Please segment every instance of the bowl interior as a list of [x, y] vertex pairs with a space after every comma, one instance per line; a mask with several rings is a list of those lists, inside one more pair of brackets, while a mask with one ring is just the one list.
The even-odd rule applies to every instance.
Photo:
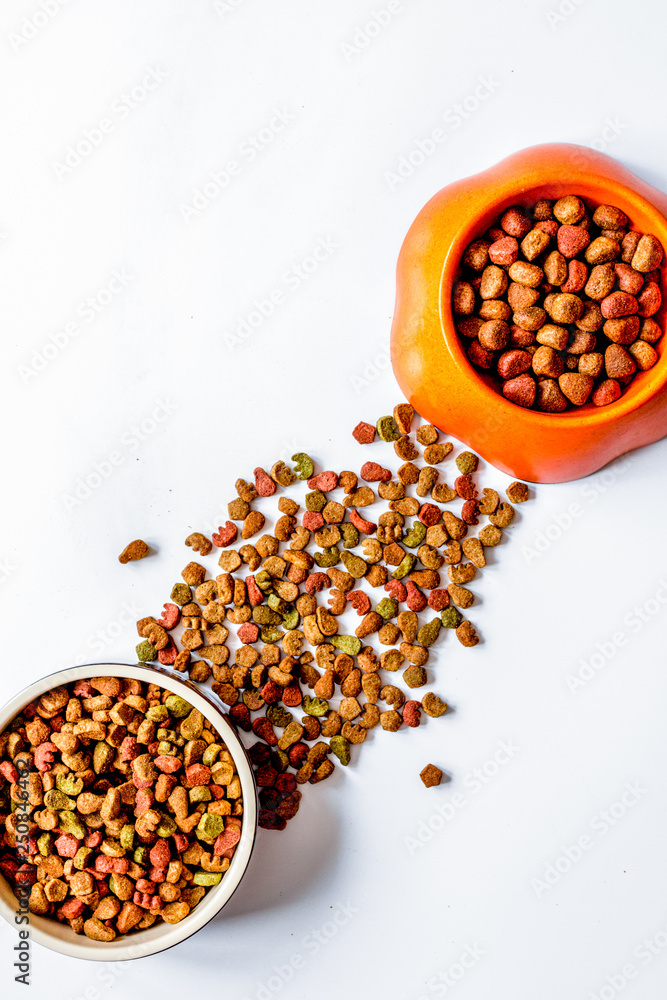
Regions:
[[[222, 711], [193, 684], [159, 668], [111, 664], [96, 664], [69, 668], [43, 678], [21, 692], [0, 710], [0, 732], [34, 699], [53, 687], [96, 676], [112, 676], [136, 678], [146, 683], [155, 683], [187, 700], [211, 722], [224, 740], [233, 757], [241, 783], [244, 808], [241, 837], [228, 869], [218, 885], [211, 887], [196, 907], [178, 924], [161, 923], [145, 930], [132, 933], [107, 943], [96, 942], [82, 935], [75, 934], [70, 927], [55, 920], [30, 914], [30, 935], [33, 940], [51, 949], [72, 957], [105, 962], [141, 958], [167, 949], [190, 936], [211, 920], [231, 897], [245, 873], [255, 841], [257, 826], [257, 794], [253, 772], [247, 754], [234, 729]], [[13, 926], [18, 902], [7, 880], [0, 874], [0, 914]]]
[[[591, 208], [601, 204], [610, 204], [619, 208], [629, 217], [629, 228], [658, 237], [667, 254], [667, 221], [658, 209], [632, 188], [598, 175], [590, 174], [584, 182], [578, 177], [569, 180], [565, 177], [527, 187], [519, 187], [500, 197], [490, 197], [484, 212], [471, 216], [466, 226], [462, 226], [448, 248], [443, 263], [440, 293], [440, 312], [443, 335], [461, 373], [476, 383], [477, 389], [487, 396], [489, 405], [500, 405], [516, 411], [517, 407], [500, 394], [492, 377], [478, 370], [469, 362], [456, 328], [451, 303], [453, 286], [459, 275], [461, 258], [469, 243], [483, 236], [505, 210], [515, 204], [530, 209], [540, 197], [555, 200], [567, 194], [576, 194]], [[667, 354], [664, 335], [653, 346], [658, 354], [658, 361], [649, 371], [638, 373], [617, 401], [604, 407], [597, 407], [592, 403], [560, 413], [545, 413], [536, 410], [522, 409], [527, 419], [535, 418], [536, 423], [554, 420], [587, 423], [605, 423], [637, 408], [650, 396], [667, 384]], [[667, 303], [664, 297], [660, 309], [653, 317], [664, 330]]]

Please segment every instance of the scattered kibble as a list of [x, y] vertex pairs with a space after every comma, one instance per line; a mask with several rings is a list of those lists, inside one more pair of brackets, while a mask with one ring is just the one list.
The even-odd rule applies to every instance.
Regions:
[[127, 545], [118, 557], [118, 561], [123, 565], [131, 561], [136, 561], [144, 558], [149, 555], [150, 549], [146, 542], [138, 538]]

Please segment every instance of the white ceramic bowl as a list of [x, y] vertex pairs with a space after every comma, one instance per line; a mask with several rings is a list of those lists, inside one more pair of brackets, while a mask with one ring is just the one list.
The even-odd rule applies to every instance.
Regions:
[[[187, 917], [177, 924], [160, 923], [146, 930], [134, 932], [107, 943], [100, 943], [74, 933], [67, 924], [31, 914], [29, 927], [31, 940], [60, 953], [85, 960], [112, 962], [145, 957], [165, 950], [188, 938], [212, 919], [231, 897], [246, 871], [254, 844], [257, 827], [257, 790], [249, 758], [234, 729], [222, 711], [194, 685], [158, 667], [116, 664], [94, 664], [74, 667], [53, 673], [32, 684], [14, 697], [0, 711], [0, 732], [32, 701], [54, 687], [95, 676], [113, 676], [134, 678], [146, 683], [155, 683], [185, 699], [209, 720], [226, 743], [235, 763], [241, 784], [244, 808], [241, 836], [229, 868], [218, 885], [212, 887]], [[18, 903], [6, 879], [0, 874], [0, 914], [13, 926]]]

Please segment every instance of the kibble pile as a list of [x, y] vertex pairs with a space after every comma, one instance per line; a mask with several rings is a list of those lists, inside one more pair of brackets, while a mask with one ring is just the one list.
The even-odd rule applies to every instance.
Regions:
[[[402, 403], [374, 425], [362, 422], [352, 432], [360, 444], [370, 444], [377, 437], [391, 445], [401, 464], [396, 473], [375, 461], [367, 461], [356, 471], [317, 471], [306, 453], [293, 455], [294, 471], [280, 460], [268, 471], [256, 467], [252, 481], [236, 480], [237, 496], [228, 504], [229, 520], [210, 538], [198, 531], [185, 540], [203, 561], [218, 549], [217, 570], [210, 571], [202, 560], [187, 563], [160, 616], [140, 619], [138, 659], [169, 665], [199, 683], [209, 682], [237, 727], [258, 739], [249, 749], [260, 791], [260, 826], [282, 830], [299, 808], [300, 786], [324, 781], [334, 770], [333, 759], [349, 764], [352, 745], [361, 744], [376, 726], [390, 732], [421, 725], [422, 714], [438, 718], [448, 709], [444, 699], [427, 689], [430, 648], [449, 630], [467, 648], [479, 643], [474, 624], [465, 616], [476, 600], [469, 586], [486, 564], [485, 548], [497, 546], [514, 517], [514, 504], [528, 500], [529, 487], [516, 481], [507, 490], [507, 501], [488, 486], [480, 492], [475, 482], [478, 457], [464, 450], [454, 459], [453, 446], [433, 425], [421, 424], [413, 435], [414, 411]], [[280, 493], [271, 534], [259, 502]], [[355, 629], [343, 633], [340, 616], [352, 608], [361, 619]], [[307, 480], [304, 511], [296, 480]], [[422, 780], [431, 785], [437, 767]], [[482, 516], [489, 521], [475, 532]]]

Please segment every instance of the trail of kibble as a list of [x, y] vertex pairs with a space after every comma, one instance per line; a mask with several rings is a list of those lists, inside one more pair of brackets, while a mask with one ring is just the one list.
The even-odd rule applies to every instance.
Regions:
[[[473, 647], [480, 641], [474, 625], [464, 614], [476, 600], [468, 585], [486, 565], [485, 548], [497, 546], [514, 517], [513, 505], [529, 498], [528, 486], [515, 482], [507, 489], [508, 503], [491, 487], [479, 492], [474, 480], [479, 458], [466, 450], [449, 463], [451, 487], [441, 477], [440, 465], [449, 459], [454, 449], [433, 425], [421, 424], [413, 435], [414, 410], [404, 402], [374, 424], [360, 422], [352, 433], [358, 443], [389, 442], [402, 463], [396, 473], [374, 461], [365, 462], [359, 471], [317, 471], [307, 453], [294, 454], [295, 471], [279, 460], [269, 471], [256, 467], [253, 482], [236, 480], [237, 495], [228, 505], [229, 520], [209, 538], [199, 531], [188, 536], [185, 543], [205, 559], [217, 547], [219, 572], [213, 580], [201, 562], [187, 564], [160, 618], [146, 617], [138, 621], [138, 659], [172, 666], [198, 683], [209, 682], [238, 728], [258, 738], [249, 750], [260, 792], [260, 826], [281, 830], [299, 809], [299, 785], [319, 783], [334, 772], [333, 757], [346, 766], [351, 758], [351, 745], [361, 744], [376, 726], [391, 732], [420, 725], [423, 716], [442, 717], [447, 703], [432, 691], [424, 692], [430, 649], [449, 628], [464, 646]], [[281, 490], [273, 533], [261, 534], [267, 518], [252, 504]], [[338, 617], [352, 608], [361, 619], [353, 634], [341, 633]], [[307, 480], [305, 507], [285, 494], [298, 480]], [[228, 644], [233, 627], [240, 645], [232, 653]], [[441, 506], [463, 500], [459, 515]], [[379, 516], [369, 511], [379, 499], [385, 502]], [[490, 522], [472, 535], [482, 516]], [[404, 688], [392, 682], [400, 670]], [[173, 632], [180, 624], [182, 631], [177, 642]]]

